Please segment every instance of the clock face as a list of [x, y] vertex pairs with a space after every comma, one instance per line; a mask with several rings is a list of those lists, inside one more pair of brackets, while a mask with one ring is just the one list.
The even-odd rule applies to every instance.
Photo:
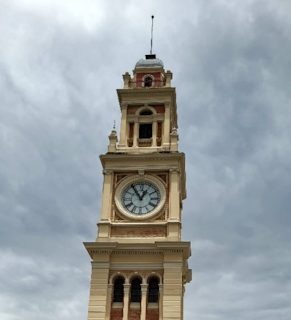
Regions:
[[122, 193], [122, 206], [128, 211], [133, 214], [138, 215], [144, 215], [154, 210], [158, 205], [160, 203], [161, 197], [159, 189], [150, 183], [145, 181], [146, 182], [136, 182], [129, 184]]

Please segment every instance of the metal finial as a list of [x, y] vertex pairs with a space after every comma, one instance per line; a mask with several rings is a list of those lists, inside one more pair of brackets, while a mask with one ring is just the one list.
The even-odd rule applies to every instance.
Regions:
[[113, 128], [115, 131], [115, 119], [114, 122]]
[[153, 15], [151, 16], [152, 20], [151, 35], [151, 47], [150, 54], [152, 54], [153, 40], [153, 26], [154, 16]]

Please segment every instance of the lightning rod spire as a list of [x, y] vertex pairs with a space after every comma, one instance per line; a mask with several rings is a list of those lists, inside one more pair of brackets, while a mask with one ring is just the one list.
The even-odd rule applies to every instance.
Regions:
[[154, 16], [153, 15], [151, 16], [152, 20], [151, 33], [151, 47], [150, 54], [152, 54], [153, 40], [153, 28]]

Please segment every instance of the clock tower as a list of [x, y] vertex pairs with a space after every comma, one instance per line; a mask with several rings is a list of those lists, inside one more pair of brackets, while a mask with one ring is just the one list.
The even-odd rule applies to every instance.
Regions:
[[182, 202], [186, 197], [185, 168], [185, 154], [178, 151], [177, 112], [175, 88], [171, 86], [172, 72], [164, 70], [163, 62], [152, 53], [136, 63], [132, 76], [128, 73], [123, 74], [124, 86], [117, 91], [121, 114], [121, 121], [119, 139], [114, 129], [109, 136], [108, 152], [100, 156], [104, 175], [101, 214], [101, 218], [98, 224], [98, 234], [95, 241], [84, 244], [92, 260], [92, 271], [89, 304], [88, 320], [183, 320], [183, 300], [185, 284], [191, 281], [191, 271], [188, 267], [188, 259], [191, 253], [189, 242], [181, 241], [181, 220]]

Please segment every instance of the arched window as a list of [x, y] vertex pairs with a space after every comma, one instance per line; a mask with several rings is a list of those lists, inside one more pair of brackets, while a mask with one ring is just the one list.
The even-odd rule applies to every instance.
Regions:
[[148, 300], [149, 304], [151, 302], [155, 303], [158, 302], [159, 296], [159, 282], [157, 278], [151, 278], [149, 282], [149, 287]]
[[122, 278], [117, 278], [114, 283], [114, 293], [113, 302], [123, 302], [124, 288], [124, 279]]
[[136, 278], [132, 281], [131, 286], [131, 302], [140, 302], [141, 300], [141, 280], [138, 278]]
[[151, 87], [152, 85], [153, 80], [152, 77], [148, 76], [146, 78], [145, 76], [144, 82], [144, 86], [147, 87]]

